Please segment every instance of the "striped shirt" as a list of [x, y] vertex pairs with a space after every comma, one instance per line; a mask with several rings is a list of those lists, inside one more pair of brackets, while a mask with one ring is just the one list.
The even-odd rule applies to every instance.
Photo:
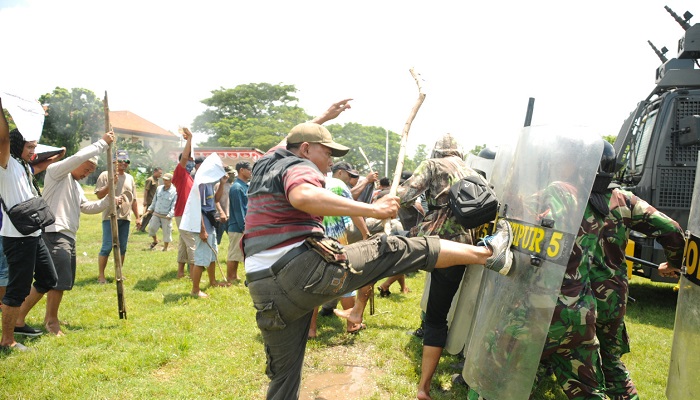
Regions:
[[248, 208], [245, 220], [245, 230], [243, 238], [244, 256], [249, 257], [261, 251], [282, 247], [302, 240], [310, 235], [324, 235], [323, 216], [311, 215], [293, 207], [288, 200], [288, 193], [299, 185], [307, 183], [323, 189], [325, 182], [325, 177], [311, 161], [299, 157], [283, 148], [278, 148], [255, 163], [248, 191]]

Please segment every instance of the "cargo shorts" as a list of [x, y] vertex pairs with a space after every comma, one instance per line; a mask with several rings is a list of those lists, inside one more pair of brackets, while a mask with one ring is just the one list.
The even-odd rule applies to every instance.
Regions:
[[249, 290], [257, 312], [256, 319], [260, 330], [284, 330], [285, 323], [301, 317], [310, 312], [317, 306], [386, 277], [420, 270], [433, 271], [440, 249], [439, 238], [435, 236], [410, 238], [380, 234], [345, 247], [350, 264], [357, 274], [339, 265], [327, 263], [316, 251], [309, 250], [292, 259], [277, 275], [249, 283]]

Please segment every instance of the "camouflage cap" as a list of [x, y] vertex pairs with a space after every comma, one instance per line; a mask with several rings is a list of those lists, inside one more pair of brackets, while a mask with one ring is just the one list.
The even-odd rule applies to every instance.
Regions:
[[441, 138], [436, 141], [431, 157], [432, 158], [440, 158], [450, 156], [457, 156], [463, 159], [463, 153], [461, 147], [457, 141], [450, 133], [445, 133]]

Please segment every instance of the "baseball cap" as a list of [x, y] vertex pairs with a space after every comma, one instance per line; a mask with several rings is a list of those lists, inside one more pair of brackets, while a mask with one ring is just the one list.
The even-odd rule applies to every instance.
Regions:
[[128, 153], [126, 150], [117, 150], [115, 157], [115, 161], [120, 162], [124, 162], [130, 165], [130, 161]]
[[337, 157], [341, 157], [348, 153], [349, 148], [333, 141], [331, 134], [326, 128], [319, 124], [307, 122], [296, 125], [288, 134], [286, 140], [288, 144], [296, 144], [305, 142], [312, 143], [318, 143], [324, 145], [332, 150], [332, 156]]
[[162, 179], [165, 180], [171, 181], [172, 179], [172, 174], [170, 173], [166, 173], [164, 174]]
[[353, 168], [352, 164], [349, 163], [345, 161], [338, 161], [332, 166], [331, 170], [334, 174], [337, 170], [343, 170], [347, 171], [350, 176], [353, 177], [359, 177], [359, 172]]

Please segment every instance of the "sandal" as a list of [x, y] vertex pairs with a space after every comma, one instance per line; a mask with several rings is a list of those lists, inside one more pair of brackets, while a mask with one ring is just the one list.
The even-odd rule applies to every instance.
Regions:
[[377, 287], [377, 288], [379, 292], [379, 297], [389, 297], [391, 293], [389, 289], [384, 290], [381, 286]]
[[367, 325], [363, 323], [360, 323], [358, 327], [352, 330], [347, 330], [347, 333], [352, 334], [357, 334], [362, 330], [367, 329]]
[[155, 242], [153, 242], [151, 243], [149, 248], [152, 250], [155, 248], [158, 243], [157, 241]]

